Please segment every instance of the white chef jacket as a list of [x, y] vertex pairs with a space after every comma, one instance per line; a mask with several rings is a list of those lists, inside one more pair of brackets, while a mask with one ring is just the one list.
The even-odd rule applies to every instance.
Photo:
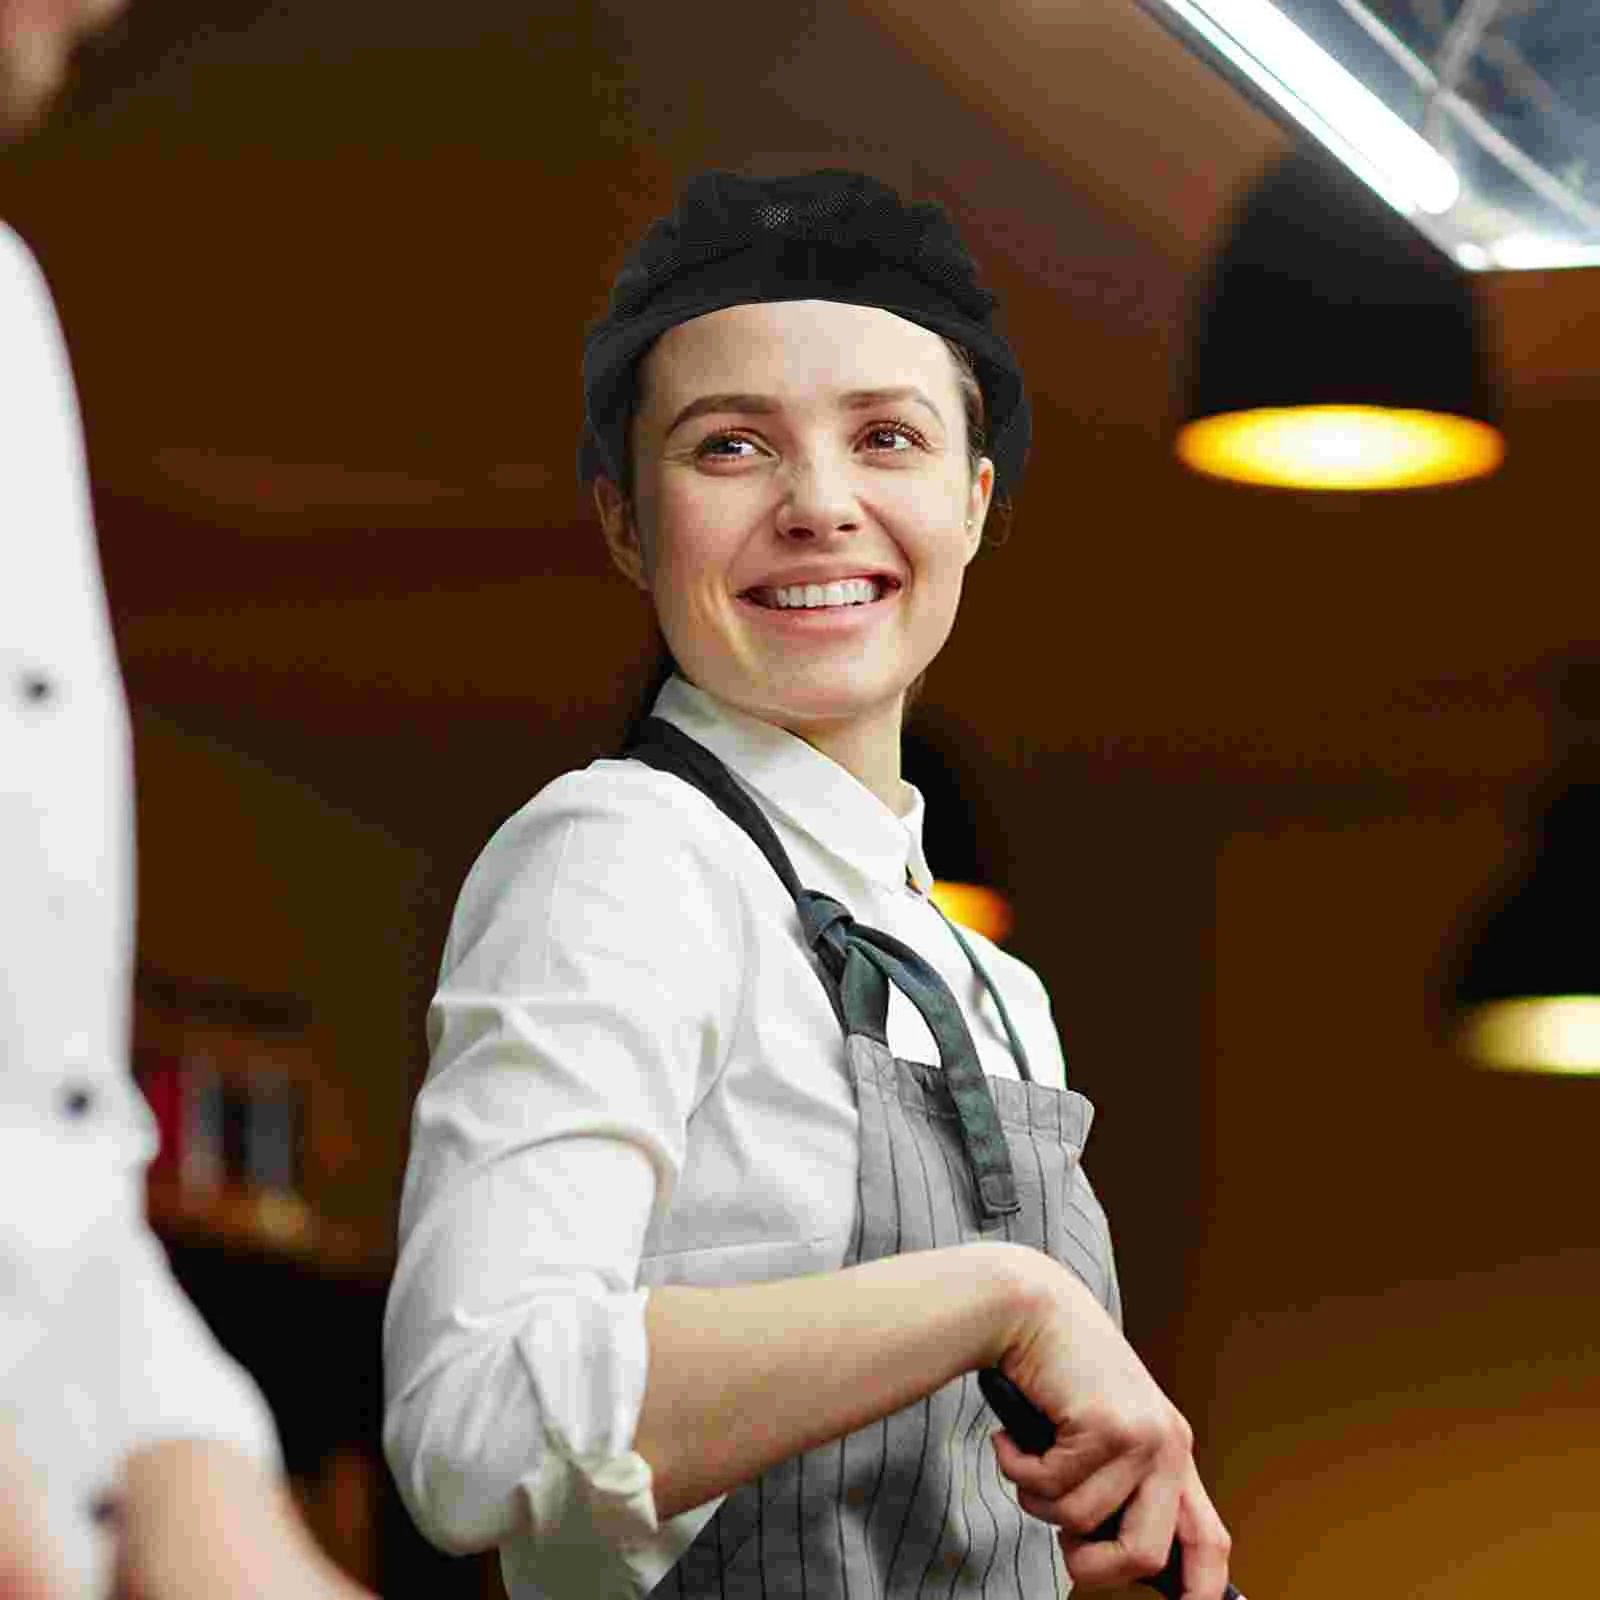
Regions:
[[282, 1462], [270, 1413], [250, 1378], [222, 1352], [172, 1277], [164, 1252], [144, 1224], [143, 1170], [157, 1149], [157, 1127], [129, 1072], [133, 865], [130, 731], [98, 565], [77, 407], [65, 348], [43, 278], [21, 239], [0, 223], [0, 1418], [44, 1477], [51, 1528], [84, 1595], [105, 1593], [115, 1546], [105, 1504], [116, 1490], [119, 1463], [132, 1448], [161, 1438], [202, 1437], [231, 1440], [274, 1471]]
[[[758, 848], [691, 785], [637, 761], [601, 760], [557, 779], [498, 830], [473, 867], [459, 897], [428, 1022], [431, 1063], [415, 1106], [400, 1217], [400, 1251], [385, 1318], [385, 1452], [412, 1517], [434, 1543], [459, 1553], [496, 1546], [512, 1600], [582, 1600], [647, 1594], [709, 1519], [719, 1500], [658, 1523], [647, 1464], [632, 1449], [647, 1373], [644, 1303], [654, 1284], [743, 1284], [841, 1268], [855, 1220], [858, 1122], [840, 1026], [800, 934], [793, 900]], [[997, 1011], [926, 893], [932, 881], [921, 847], [922, 797], [907, 783], [899, 816], [841, 766], [795, 737], [672, 678], [654, 711], [715, 752], [769, 817], [803, 884], [836, 897], [860, 921], [892, 934], [929, 959], [959, 1000], [986, 1073], [1018, 1076]], [[1005, 1001], [1037, 1082], [1063, 1088], [1064, 1065], [1044, 986], [1028, 966], [973, 933], [969, 938]], [[896, 1056], [933, 1063], [938, 1050], [915, 1008], [892, 989], [888, 1041]]]

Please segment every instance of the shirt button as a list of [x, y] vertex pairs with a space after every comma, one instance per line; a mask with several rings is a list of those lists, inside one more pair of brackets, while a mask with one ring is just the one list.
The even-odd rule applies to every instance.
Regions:
[[31, 704], [41, 704], [50, 698], [55, 689], [49, 678], [38, 672], [30, 671], [22, 673], [18, 681], [19, 693], [24, 700]]
[[845, 1500], [847, 1505], [858, 1508], [866, 1503], [869, 1497], [869, 1491], [863, 1486], [856, 1485], [849, 1488], [845, 1494]]
[[946, 1551], [941, 1560], [943, 1565], [949, 1570], [954, 1571], [962, 1565], [964, 1558], [961, 1552], [956, 1550]]
[[88, 1515], [95, 1525], [103, 1529], [110, 1529], [119, 1523], [121, 1518], [121, 1502], [116, 1494], [106, 1491], [95, 1495], [90, 1501], [88, 1507]]
[[66, 1087], [61, 1094], [61, 1106], [68, 1116], [76, 1119], [87, 1115], [93, 1106], [95, 1097], [92, 1088], [78, 1084]]

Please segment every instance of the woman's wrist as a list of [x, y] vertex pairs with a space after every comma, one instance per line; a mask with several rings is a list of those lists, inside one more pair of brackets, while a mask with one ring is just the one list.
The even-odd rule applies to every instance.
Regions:
[[1071, 1276], [1045, 1253], [1029, 1246], [1001, 1241], [983, 1241], [961, 1248], [969, 1253], [986, 1286], [987, 1332], [978, 1366], [1000, 1366], [1004, 1358], [1031, 1341], [1038, 1329], [1058, 1310], [1063, 1278]]

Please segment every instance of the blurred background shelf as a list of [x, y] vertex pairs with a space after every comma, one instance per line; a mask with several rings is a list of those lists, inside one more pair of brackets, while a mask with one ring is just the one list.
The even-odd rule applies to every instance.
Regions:
[[372, 1284], [385, 1285], [393, 1268], [393, 1253], [373, 1243], [356, 1227], [319, 1216], [302, 1195], [231, 1182], [211, 1191], [194, 1191], [173, 1176], [152, 1176], [147, 1185], [147, 1211], [152, 1224], [165, 1238], [188, 1244], [212, 1243], [232, 1253], [282, 1259], [306, 1269]]
[[382, 1454], [382, 1316], [395, 1253], [389, 1220], [329, 1214], [360, 1143], [339, 1096], [340, 1050], [317, 1023], [310, 1005], [290, 992], [266, 994], [201, 971], [145, 970], [135, 986], [134, 1053], [137, 1076], [160, 1129], [161, 1149], [146, 1177], [147, 1214], [179, 1282], [223, 1346], [256, 1380], [276, 1417], [292, 1494], [311, 1533], [331, 1558], [357, 1582], [391, 1597], [499, 1595], [495, 1558], [451, 1558], [428, 1547], [404, 1509]]

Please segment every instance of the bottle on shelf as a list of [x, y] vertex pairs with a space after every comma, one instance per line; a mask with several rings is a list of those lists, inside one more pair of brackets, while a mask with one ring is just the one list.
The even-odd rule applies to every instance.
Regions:
[[147, 1201], [151, 1221], [172, 1230], [215, 1237], [223, 1243], [287, 1253], [340, 1270], [367, 1270], [375, 1257], [358, 1230], [320, 1216], [308, 1195], [307, 1153], [315, 1069], [306, 1035], [306, 1015], [287, 1004], [213, 985], [147, 977], [140, 985], [135, 1032], [135, 1074], [156, 1118], [162, 1145], [148, 1172]]

